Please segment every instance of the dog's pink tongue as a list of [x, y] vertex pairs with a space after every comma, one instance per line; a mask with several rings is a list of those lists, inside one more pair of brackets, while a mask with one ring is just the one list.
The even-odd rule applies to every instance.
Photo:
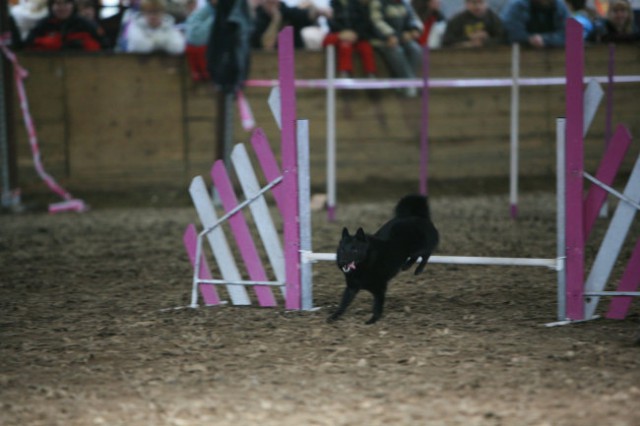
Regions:
[[352, 262], [342, 267], [342, 269], [345, 273], [356, 269], [355, 261], [352, 261]]

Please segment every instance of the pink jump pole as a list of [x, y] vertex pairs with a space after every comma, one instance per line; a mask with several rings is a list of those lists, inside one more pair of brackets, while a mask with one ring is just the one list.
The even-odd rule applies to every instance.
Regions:
[[283, 179], [282, 184], [285, 201], [285, 211], [283, 215], [285, 267], [286, 277], [286, 308], [296, 310], [301, 309], [300, 244], [300, 231], [298, 225], [298, 178], [297, 173], [296, 116], [295, 75], [294, 69], [295, 61], [293, 45], [293, 27], [287, 26], [278, 34], [279, 82], [281, 100], [281, 148]]
[[567, 20], [565, 53], [567, 82], [565, 92], [566, 114], [566, 225], [566, 314], [569, 320], [584, 320], [584, 238], [583, 215], [583, 173], [584, 165], [583, 142], [583, 109], [584, 51], [581, 23], [571, 18]]

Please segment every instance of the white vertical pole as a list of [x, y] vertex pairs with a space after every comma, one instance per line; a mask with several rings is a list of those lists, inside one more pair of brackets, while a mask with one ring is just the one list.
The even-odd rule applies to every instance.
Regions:
[[557, 321], [566, 321], [566, 281], [564, 264], [564, 260], [566, 256], [565, 224], [566, 220], [565, 196], [566, 192], [565, 173], [565, 128], [566, 124], [564, 118], [558, 118], [556, 121], [556, 149], [557, 161], [556, 170], [557, 226], [556, 230], [557, 240], [557, 257], [561, 266], [557, 270], [557, 278], [558, 282], [557, 289]]
[[518, 213], [518, 150], [519, 128], [519, 86], [520, 64], [520, 45], [515, 42], [512, 46], [512, 77], [511, 100], [510, 141], [510, 213], [512, 218], [516, 218]]
[[336, 120], [335, 111], [335, 48], [332, 44], [327, 47], [326, 65], [327, 87], [327, 142], [326, 165], [327, 205], [328, 220], [332, 222], [335, 218], [336, 198], [336, 147], [335, 124]]
[[[309, 148], [309, 120], [297, 120], [297, 140], [298, 144], [297, 155], [298, 185], [299, 201], [298, 205], [299, 211], [300, 241], [300, 249], [302, 253], [311, 252], [312, 248], [311, 241], [311, 221], [310, 198]], [[313, 306], [312, 275], [312, 267], [311, 263], [302, 261], [300, 265], [301, 277], [301, 310], [311, 310]]]

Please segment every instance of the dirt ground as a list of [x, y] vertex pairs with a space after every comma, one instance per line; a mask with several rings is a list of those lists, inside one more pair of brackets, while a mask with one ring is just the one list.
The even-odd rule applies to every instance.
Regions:
[[[329, 325], [324, 321], [338, 302], [344, 283], [340, 272], [331, 262], [314, 265], [314, 303], [319, 309], [309, 312], [229, 306], [194, 309], [168, 309], [188, 304], [192, 274], [181, 240], [183, 229], [197, 217], [191, 206], [148, 208], [95, 208], [88, 213], [49, 215], [39, 212], [0, 215], [0, 425], [492, 425], [640, 425], [640, 348], [633, 343], [639, 324], [640, 302], [636, 301], [628, 318], [622, 321], [602, 319], [563, 327], [545, 328], [556, 316], [556, 272], [538, 268], [432, 265], [419, 278], [404, 272], [391, 283], [384, 319], [372, 326], [363, 325], [370, 312], [370, 295], [361, 293], [342, 321]], [[445, 196], [432, 199], [433, 218], [442, 235], [439, 255], [555, 257], [555, 215], [553, 195], [537, 192], [522, 195], [519, 220], [509, 220], [506, 196], [465, 197]], [[313, 242], [315, 252], [334, 252], [343, 225], [372, 231], [389, 217], [393, 204], [391, 200], [340, 205], [336, 223], [327, 222], [321, 212], [313, 216]], [[604, 225], [599, 223], [595, 239], [602, 235]]]

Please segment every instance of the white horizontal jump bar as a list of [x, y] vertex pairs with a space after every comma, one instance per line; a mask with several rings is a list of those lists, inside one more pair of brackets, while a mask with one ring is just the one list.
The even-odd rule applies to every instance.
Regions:
[[[415, 87], [420, 89], [424, 84], [423, 79], [351, 79], [339, 78], [332, 81], [332, 85], [337, 89], [382, 89]], [[514, 83], [513, 78], [477, 78], [475, 79], [432, 79], [428, 80], [428, 86], [432, 88], [479, 87], [511, 87]], [[546, 78], [523, 78], [517, 79], [517, 84], [521, 86], [541, 86], [566, 85], [566, 77], [548, 77]], [[301, 88], [314, 88], [323, 89], [328, 87], [328, 79], [309, 79], [307, 80], [295, 80], [295, 86]], [[278, 80], [264, 79], [266, 80], [247, 80], [246, 87], [273, 87], [279, 84]], [[640, 83], [640, 75], [625, 75], [613, 77], [613, 83]], [[584, 77], [585, 84], [594, 79], [600, 83], [608, 83], [608, 76]]]
[[273, 281], [254, 281], [248, 280], [234, 281], [215, 279], [197, 279], [198, 284], [217, 285], [238, 285], [268, 286], [281, 287], [285, 286], [285, 282]]
[[[521, 258], [489, 257], [457, 256], [430, 256], [428, 263], [455, 264], [480, 265], [526, 266], [536, 266], [547, 267], [556, 270], [561, 270], [563, 266], [562, 259]], [[324, 253], [302, 252], [302, 261], [309, 263], [320, 261], [336, 261], [336, 253]]]
[[640, 292], [626, 291], [595, 291], [593, 292], [585, 292], [583, 296], [621, 296], [640, 297]]

